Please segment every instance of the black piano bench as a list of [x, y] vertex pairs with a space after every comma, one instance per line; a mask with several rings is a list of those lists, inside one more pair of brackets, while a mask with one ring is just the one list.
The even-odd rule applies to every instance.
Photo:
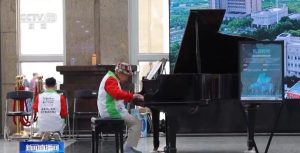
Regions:
[[125, 125], [125, 123], [123, 119], [109, 118], [92, 117], [91, 119], [92, 137], [92, 153], [98, 153], [99, 138], [99, 134], [104, 133], [115, 133], [116, 153], [120, 153], [119, 152], [123, 153], [123, 132]]

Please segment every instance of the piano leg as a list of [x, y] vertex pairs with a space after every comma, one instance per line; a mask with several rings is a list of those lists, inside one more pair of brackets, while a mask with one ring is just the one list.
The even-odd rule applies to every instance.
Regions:
[[177, 152], [176, 145], [176, 126], [177, 128], [176, 121], [176, 116], [167, 115], [169, 114], [167, 112], [166, 115], [166, 125], [167, 129], [166, 134], [166, 146], [167, 144], [166, 149], [165, 147], [167, 153], [175, 153]]
[[169, 130], [169, 126], [168, 122], [169, 118], [166, 112], [165, 115], [165, 130], [164, 128], [165, 132], [165, 135], [166, 145], [164, 149], [165, 150], [163, 151], [168, 153], [169, 151], [170, 145], [169, 136], [169, 132], [168, 128]]
[[151, 109], [152, 113], [152, 117], [153, 133], [153, 141], [154, 151], [157, 151], [159, 146], [159, 119], [160, 113], [159, 111], [155, 109]]
[[247, 142], [248, 150], [252, 150], [254, 148], [256, 152], [258, 152], [256, 144], [254, 139], [255, 127], [255, 120], [256, 112], [258, 105], [256, 104], [249, 104], [251, 105], [247, 105], [246, 104], [245, 109], [247, 120], [247, 124], [248, 122], [247, 126], [248, 138]]

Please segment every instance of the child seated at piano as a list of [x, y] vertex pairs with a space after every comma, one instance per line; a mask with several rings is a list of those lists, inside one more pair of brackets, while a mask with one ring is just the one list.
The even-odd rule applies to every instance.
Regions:
[[109, 71], [107, 73], [103, 78], [99, 86], [97, 104], [99, 113], [102, 118], [108, 117], [111, 118], [122, 118], [125, 122], [125, 123], [128, 128], [128, 137], [124, 145], [124, 153], [141, 153], [141, 151], [136, 150], [135, 147], [137, 147], [141, 132], [141, 125], [140, 121], [129, 113], [125, 107], [124, 103], [133, 101], [142, 103], [144, 99], [143, 95], [130, 93], [121, 89], [120, 83], [124, 83], [128, 81], [129, 78], [133, 73], [130, 65], [126, 63], [118, 63], [115, 68], [115, 72]]

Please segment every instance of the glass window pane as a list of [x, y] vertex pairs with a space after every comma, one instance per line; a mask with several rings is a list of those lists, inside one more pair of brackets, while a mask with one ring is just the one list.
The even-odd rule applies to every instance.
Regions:
[[46, 78], [53, 77], [57, 80], [57, 84], [58, 88], [60, 83], [61, 85], [63, 82], [63, 77], [60, 73], [56, 71], [56, 66], [62, 66], [63, 64], [63, 62], [24, 62], [22, 63], [21, 64], [21, 70], [22, 74], [26, 76], [27, 80], [29, 81], [32, 79], [33, 73], [38, 73], [38, 74], [43, 76], [43, 80], [44, 82]]
[[64, 41], [63, 26], [63, 0], [20, 0], [20, 47], [22, 55], [35, 54], [63, 54], [64, 49], [63, 45]]
[[142, 53], [168, 53], [169, 51], [169, 26], [168, 17], [169, 19], [168, 12], [168, 1], [160, 0], [141, 0], [143, 1], [139, 1], [139, 52]]

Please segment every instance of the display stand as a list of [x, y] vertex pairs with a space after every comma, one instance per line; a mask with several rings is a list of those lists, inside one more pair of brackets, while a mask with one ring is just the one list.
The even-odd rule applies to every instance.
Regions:
[[258, 151], [254, 138], [255, 129], [256, 113], [258, 107], [261, 104], [281, 103], [281, 107], [279, 112], [276, 117], [273, 129], [271, 132], [271, 136], [268, 143], [267, 150], [271, 141], [275, 129], [276, 129], [278, 121], [282, 107], [282, 101], [284, 98], [283, 78], [284, 45], [284, 41], [242, 41], [239, 43], [239, 47], [240, 55], [239, 53], [240, 81], [240, 99], [244, 107], [246, 120], [247, 124], [248, 138], [248, 152], [254, 152], [252, 149], [254, 148], [256, 153], [258, 153]]
[[279, 120], [282, 110], [284, 103], [282, 102], [280, 106], [280, 108], [275, 120], [274, 125], [271, 132], [267, 145], [265, 151], [265, 153], [267, 153], [269, 149], [271, 143], [274, 133], [274, 131], [275, 133], [278, 125]]

